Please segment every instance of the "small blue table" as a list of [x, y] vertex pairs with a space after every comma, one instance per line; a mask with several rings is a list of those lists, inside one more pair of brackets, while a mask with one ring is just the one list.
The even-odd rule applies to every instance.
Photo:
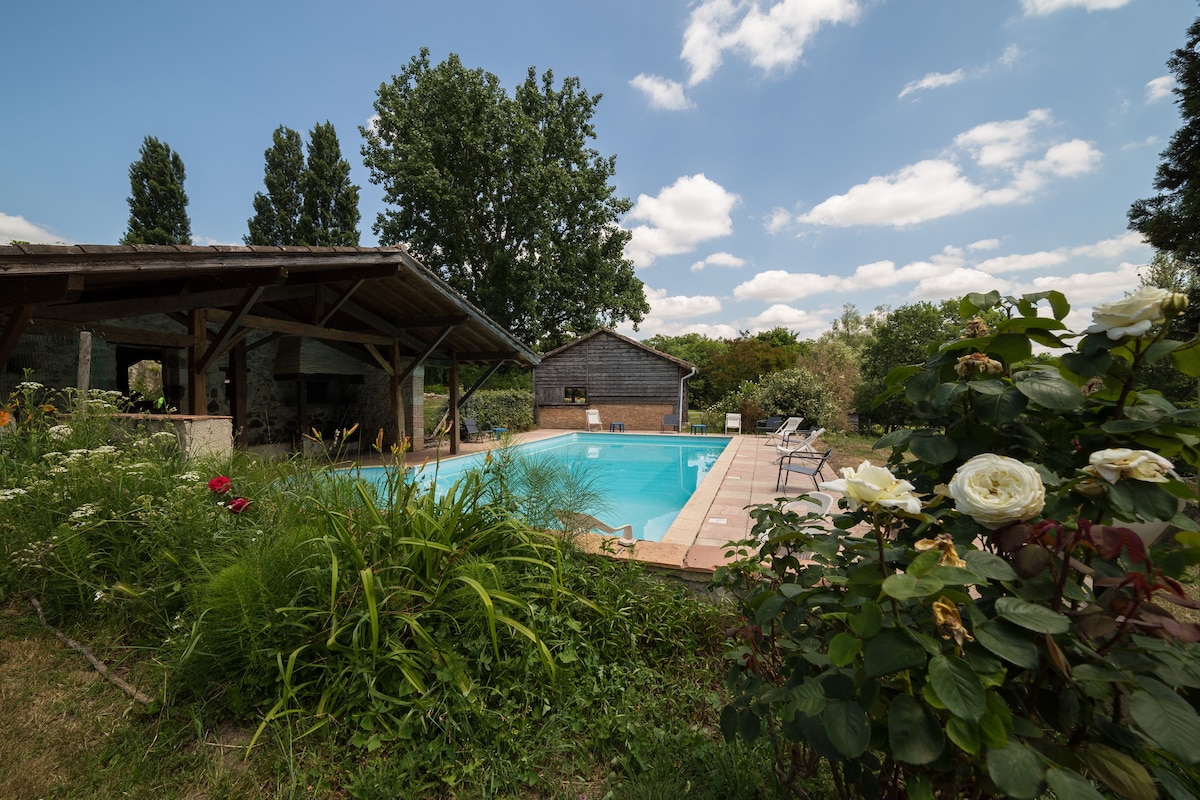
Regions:
[[707, 430], [707, 425], [703, 423], [692, 423], [690, 426], [692, 435], [699, 433], [706, 434]]
[[493, 438], [499, 440], [502, 436], [508, 432], [508, 427], [494, 427], [490, 430], [492, 430]]
[[610, 422], [610, 432], [625, 432], [625, 422]]

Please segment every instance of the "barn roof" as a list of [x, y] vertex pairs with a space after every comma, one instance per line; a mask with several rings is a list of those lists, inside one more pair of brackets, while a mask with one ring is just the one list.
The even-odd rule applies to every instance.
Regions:
[[539, 357], [400, 247], [293, 247], [49, 245], [0, 245], [0, 313], [8, 314], [0, 329], [0, 368], [6, 362], [27, 324], [43, 322], [87, 325], [101, 321], [162, 314], [175, 315], [206, 308], [209, 320], [230, 327], [257, 329], [367, 347], [399, 343], [401, 355], [434, 365], [511, 362], [527, 366], [537, 365]]
[[608, 327], [600, 327], [584, 335], [541, 356], [542, 360], [550, 359], [582, 344], [600, 335], [609, 335], [672, 363], [684, 369], [691, 370], [695, 368], [692, 363], [660, 351], [641, 342], [623, 335]]

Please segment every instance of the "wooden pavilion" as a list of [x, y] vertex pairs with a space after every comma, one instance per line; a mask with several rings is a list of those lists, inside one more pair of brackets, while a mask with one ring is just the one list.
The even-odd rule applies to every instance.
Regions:
[[[178, 364], [181, 412], [196, 415], [211, 414], [216, 394], [209, 385], [224, 370], [222, 406], [227, 403], [235, 431], [244, 429], [252, 408], [248, 360], [254, 351], [279, 350], [272, 379], [296, 381], [301, 430], [305, 430], [305, 389], [309, 378], [330, 378], [312, 374], [303, 354], [305, 343], [318, 342], [344, 362], [358, 365], [348, 372], [386, 374], [388, 418], [378, 421], [393, 442], [424, 427], [420, 414], [424, 367], [439, 366], [451, 369], [450, 452], [458, 452], [458, 408], [504, 362], [534, 367], [539, 357], [468, 302], [402, 248], [294, 247], [32, 245], [0, 246], [0, 374], [9, 377], [23, 368], [13, 360], [25, 338], [56, 331], [84, 331], [135, 351], [161, 352]], [[465, 393], [456, 392], [461, 364], [488, 365], [483, 377]]]

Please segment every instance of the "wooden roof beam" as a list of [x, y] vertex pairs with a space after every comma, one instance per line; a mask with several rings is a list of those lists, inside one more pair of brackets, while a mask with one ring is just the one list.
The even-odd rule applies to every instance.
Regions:
[[[241, 321], [246, 327], [312, 338], [322, 340], [347, 342], [357, 344], [372, 344], [390, 346], [393, 340], [381, 335], [328, 328], [281, 319], [245, 314]], [[208, 309], [208, 318], [219, 323], [225, 323], [234, 316], [231, 312], [220, 309]]]
[[237, 307], [205, 350], [198, 360], [197, 369], [201, 371], [205, 370], [214, 358], [225, 352], [226, 345], [231, 343], [235, 332], [254, 304], [264, 291], [265, 287], [259, 286], [247, 290]]
[[84, 279], [82, 275], [52, 275], [43, 277], [28, 277], [17, 280], [5, 280], [0, 283], [0, 297], [4, 298], [4, 304], [13, 306], [71, 301], [84, 289]]

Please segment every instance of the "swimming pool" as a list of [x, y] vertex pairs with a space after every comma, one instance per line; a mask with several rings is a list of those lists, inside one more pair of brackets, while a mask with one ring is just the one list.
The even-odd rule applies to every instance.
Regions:
[[[659, 542], [731, 440], [723, 436], [690, 437], [628, 434], [575, 433], [512, 446], [521, 453], [541, 455], [568, 463], [587, 462], [587, 476], [595, 482], [595, 487], [604, 497], [604, 509], [571, 509], [593, 513], [612, 526], [632, 524], [636, 539]], [[486, 453], [473, 453], [426, 466], [419, 479], [430, 480], [436, 468], [438, 490], [448, 489], [466, 470], [481, 467]], [[377, 480], [382, 479], [382, 468], [363, 468], [363, 477], [372, 479], [372, 471], [378, 471]]]

